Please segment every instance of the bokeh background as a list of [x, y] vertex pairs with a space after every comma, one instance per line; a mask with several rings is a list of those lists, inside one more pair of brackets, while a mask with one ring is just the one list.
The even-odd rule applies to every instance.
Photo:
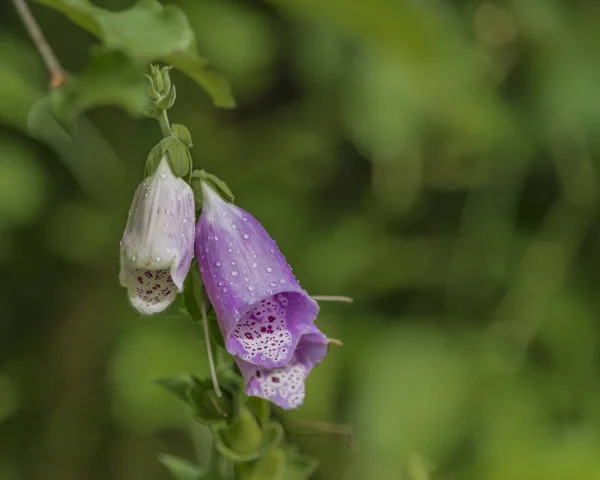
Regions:
[[[355, 432], [354, 449], [334, 436], [289, 435], [322, 465], [314, 479], [491, 480], [589, 480], [600, 478], [600, 296], [600, 220], [597, 213], [600, 172], [600, 5], [593, 0], [428, 1], [392, 0], [177, 0], [197, 35], [199, 51], [230, 80], [239, 107], [234, 110], [216, 109], [199, 85], [174, 70], [179, 99], [169, 115], [192, 131], [194, 164], [221, 176], [235, 192], [237, 203], [257, 216], [277, 241], [304, 287], [314, 294], [344, 294], [356, 299], [353, 305], [323, 304], [317, 325], [330, 336], [344, 340], [309, 377], [305, 406], [287, 416], [350, 425]], [[27, 128], [27, 112], [48, 90], [48, 76], [9, 1], [0, 4], [0, 469], [1, 480], [164, 480], [169, 474], [155, 459], [161, 451], [206, 463], [209, 437], [176, 399], [150, 382], [154, 378], [188, 372], [205, 375], [207, 366], [201, 331], [175, 311], [144, 319], [131, 309], [118, 282], [118, 248], [132, 193], [141, 179], [146, 156], [161, 135], [157, 124], [114, 107], [96, 107], [80, 117], [77, 138], [66, 143], [33, 140]], [[67, 71], [82, 71], [95, 39], [55, 11], [33, 3], [31, 8]], [[115, 11], [130, 6], [130, 1], [98, 0], [93, 3]]]

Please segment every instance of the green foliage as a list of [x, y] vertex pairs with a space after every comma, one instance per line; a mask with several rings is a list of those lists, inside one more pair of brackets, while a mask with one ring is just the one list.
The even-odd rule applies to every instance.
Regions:
[[159, 462], [163, 464], [168, 469], [174, 480], [200, 480], [208, 478], [202, 470], [192, 463], [184, 459], [162, 453], [159, 457]]
[[[191, 77], [208, 92], [216, 106], [230, 108], [234, 107], [235, 103], [228, 84], [224, 78], [210, 69], [206, 60], [197, 53], [195, 36], [183, 11], [175, 6], [164, 6], [156, 0], [140, 0], [129, 9], [115, 12], [97, 7], [87, 0], [36, 0], [41, 4], [51, 7], [67, 15], [71, 20], [97, 37], [111, 50], [120, 51], [132, 61], [132, 65], [125, 65], [126, 69], [143, 66], [151, 62], [161, 61], [173, 65]], [[117, 87], [110, 82], [106, 83], [97, 78], [97, 82], [87, 86], [94, 91], [85, 94], [95, 98], [96, 103], [105, 96], [108, 103], [112, 103]], [[110, 76], [110, 70], [105, 70], [102, 75]], [[135, 91], [133, 97], [139, 97], [139, 92]], [[105, 69], [100, 63], [96, 68]], [[135, 99], [128, 102], [135, 103]]]

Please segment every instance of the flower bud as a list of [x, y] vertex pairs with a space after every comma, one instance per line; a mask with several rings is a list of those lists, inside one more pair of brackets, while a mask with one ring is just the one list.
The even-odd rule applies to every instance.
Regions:
[[140, 313], [149, 314], [161, 312], [173, 302], [177, 294], [182, 291], [185, 278], [189, 270], [193, 254], [194, 224], [194, 205], [193, 192], [187, 183], [172, 172], [168, 159], [164, 156], [153, 174], [146, 178], [137, 189], [134, 195], [125, 231], [121, 242], [120, 259], [120, 284], [128, 289], [128, 295], [132, 304]]

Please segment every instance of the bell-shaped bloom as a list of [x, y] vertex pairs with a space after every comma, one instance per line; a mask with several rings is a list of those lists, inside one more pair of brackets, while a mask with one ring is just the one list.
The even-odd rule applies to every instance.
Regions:
[[309, 325], [296, 346], [294, 354], [289, 362], [284, 367], [273, 369], [265, 369], [236, 358], [237, 363], [244, 378], [246, 393], [250, 395], [260, 397], [271, 401], [280, 407], [287, 410], [297, 408], [303, 403], [305, 392], [304, 381], [314, 366], [318, 364], [326, 355], [328, 347], [328, 340], [313, 323]]
[[139, 185], [134, 195], [121, 245], [120, 256], [120, 284], [127, 288], [130, 301], [137, 310], [144, 314], [158, 313], [168, 307], [183, 288], [183, 283], [190, 268], [193, 252], [195, 209], [192, 189], [184, 180], [174, 175], [167, 160], [164, 156], [156, 171]]
[[246, 211], [224, 200], [206, 182], [202, 182], [203, 208], [196, 227], [195, 250], [205, 288], [216, 313], [228, 352], [259, 368], [268, 370], [282, 368], [292, 361], [300, 340], [312, 327], [319, 309], [318, 305], [300, 286], [276, 244], [258, 221]]

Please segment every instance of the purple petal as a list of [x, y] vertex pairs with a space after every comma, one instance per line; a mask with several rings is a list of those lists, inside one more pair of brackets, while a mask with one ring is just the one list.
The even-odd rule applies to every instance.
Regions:
[[246, 394], [264, 398], [287, 410], [299, 407], [303, 402], [305, 394], [305, 380], [311, 371], [324, 357], [327, 352], [327, 339], [314, 324], [307, 328], [306, 332], [301, 338], [289, 363], [282, 368], [272, 369], [265, 369], [259, 368], [236, 357], [236, 360], [244, 378]]
[[258, 221], [246, 211], [224, 200], [204, 182], [202, 186], [204, 206], [196, 228], [195, 250], [206, 291], [216, 312], [228, 351], [246, 361], [263, 368], [281, 368], [290, 361], [300, 338], [316, 317], [319, 309], [317, 304], [300, 286], [276, 244]]

